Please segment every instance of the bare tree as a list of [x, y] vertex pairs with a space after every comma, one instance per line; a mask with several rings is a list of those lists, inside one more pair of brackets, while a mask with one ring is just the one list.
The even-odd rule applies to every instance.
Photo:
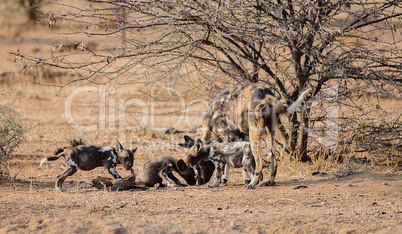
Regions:
[[[126, 74], [125, 84], [145, 79], [147, 84], [162, 81], [173, 87], [180, 83], [195, 91], [209, 89], [208, 85], [218, 81], [226, 85], [248, 82], [263, 82], [288, 103], [292, 103], [305, 88], [312, 87], [314, 96], [322, 93], [324, 89], [336, 85], [338, 89], [336, 103], [347, 104], [349, 100], [365, 93], [384, 95], [390, 92], [401, 93], [402, 70], [401, 31], [402, 7], [401, 0], [292, 0], [282, 1], [240, 0], [224, 1], [202, 0], [159, 0], [139, 1], [117, 0], [89, 0], [77, 5], [62, 1], [48, 1], [58, 8], [58, 12], [44, 12], [48, 24], [55, 32], [68, 36], [79, 33], [89, 37], [79, 43], [71, 53], [62, 53], [57, 50], [64, 45], [55, 45], [53, 54], [47, 58], [36, 58], [24, 54], [24, 61], [27, 66], [50, 66], [77, 71], [80, 77], [71, 80], [69, 84], [83, 80], [103, 83], [113, 81]], [[307, 149], [307, 130], [311, 124], [311, 108], [304, 108], [298, 118], [296, 114], [288, 118], [292, 128], [281, 127], [282, 136], [287, 140], [290, 149], [302, 161], [308, 160]], [[110, 44], [102, 49], [89, 46], [90, 38], [108, 38]], [[195, 71], [203, 82], [198, 82], [187, 74]], [[23, 55], [13, 52], [17, 58]]]
[[41, 1], [42, 0], [20, 0], [21, 5], [23, 5], [26, 11], [26, 16], [27, 14], [28, 21], [33, 22], [40, 20], [41, 16], [40, 17], [41, 12], [40, 11], [37, 7], [40, 5]]

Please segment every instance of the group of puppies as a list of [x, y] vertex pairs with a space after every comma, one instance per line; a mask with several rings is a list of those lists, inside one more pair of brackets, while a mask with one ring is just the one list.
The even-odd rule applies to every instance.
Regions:
[[[203, 118], [203, 131], [201, 139], [194, 140], [185, 135], [185, 142], [179, 145], [189, 148], [186, 161], [169, 156], [160, 156], [145, 163], [139, 171], [138, 178], [148, 186], [152, 186], [158, 183], [162, 185], [162, 179], [165, 179], [168, 186], [183, 185], [171, 172], [175, 171], [190, 185], [207, 183], [215, 170], [215, 177], [209, 187], [215, 187], [221, 182], [227, 182], [229, 167], [243, 167], [243, 172], [248, 188], [254, 188], [262, 183], [263, 176], [262, 169], [264, 149], [263, 142], [267, 142], [270, 146], [269, 152], [271, 169], [270, 177], [266, 185], [274, 185], [277, 168], [277, 162], [275, 156], [275, 131], [281, 115], [293, 114], [311, 90], [308, 89], [301, 93], [295, 101], [288, 106], [278, 100], [270, 89], [261, 84], [243, 84], [223, 90], [208, 107]], [[105, 166], [109, 173], [116, 179], [122, 178], [115, 169], [118, 163], [122, 164], [124, 168], [134, 173], [132, 169], [136, 149], [125, 150], [118, 141], [115, 148], [86, 145], [74, 147], [56, 156], [42, 159], [41, 165], [45, 162], [55, 160], [63, 156], [69, 168], [56, 178], [56, 190], [63, 191], [62, 185], [66, 177], [73, 175], [78, 169], [91, 170], [99, 166]], [[299, 94], [297, 89], [292, 95], [294, 97]]]
[[[190, 137], [185, 135], [185, 143], [179, 144], [184, 147], [189, 148], [186, 160], [176, 158], [169, 155], [165, 155], [159, 156], [145, 162], [136, 176], [136, 180], [140, 181], [147, 186], [152, 187], [156, 185], [160, 187], [168, 186], [170, 187], [179, 186], [183, 186], [207, 183], [215, 172], [214, 180], [207, 188], [212, 188], [218, 186], [220, 182], [227, 183], [229, 174], [229, 167], [239, 168], [243, 166], [243, 174], [246, 185], [251, 181], [250, 174], [254, 173], [255, 164], [249, 142], [242, 141], [227, 143], [212, 142], [208, 144], [204, 144], [200, 139], [194, 140]], [[39, 168], [45, 163], [49, 161], [54, 161], [62, 157], [64, 157], [67, 168], [63, 173], [57, 176], [55, 186], [58, 191], [64, 192], [63, 184], [66, 178], [76, 173], [79, 169], [87, 171], [95, 169], [97, 167], [105, 167], [108, 173], [112, 175], [114, 179], [123, 179], [116, 170], [117, 164], [121, 164], [126, 170], [130, 170], [135, 179], [135, 174], [133, 168], [134, 154], [138, 149], [124, 149], [120, 142], [116, 141], [116, 147], [87, 145], [80, 145], [72, 147], [52, 157], [47, 157], [41, 160]], [[198, 175], [198, 170], [193, 169], [199, 162], [212, 162], [202, 175]], [[175, 174], [185, 180], [185, 183], [175, 176]]]

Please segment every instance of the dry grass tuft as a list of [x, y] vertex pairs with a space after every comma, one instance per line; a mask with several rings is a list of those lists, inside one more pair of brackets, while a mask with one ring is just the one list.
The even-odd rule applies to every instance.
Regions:
[[88, 212], [91, 213], [97, 212], [101, 210], [111, 204], [113, 194], [109, 192], [105, 189], [100, 190], [89, 193], [81, 193], [81, 191], [85, 191], [86, 189], [82, 190], [77, 182], [77, 185], [75, 189], [76, 191], [72, 193], [68, 192], [61, 193], [55, 190], [55, 197], [56, 205], [68, 207], [78, 207], [82, 208]]

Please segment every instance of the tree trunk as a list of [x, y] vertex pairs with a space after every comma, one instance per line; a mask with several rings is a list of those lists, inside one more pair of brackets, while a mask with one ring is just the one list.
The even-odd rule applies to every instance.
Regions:
[[291, 154], [291, 158], [295, 159], [296, 157], [295, 158], [296, 149], [298, 138], [299, 121], [297, 119], [297, 115], [295, 112], [290, 118], [289, 116], [289, 121], [291, 125], [291, 130], [289, 138], [289, 143], [288, 143]]
[[40, 13], [37, 7], [38, 4], [40, 4], [41, 0], [24, 0], [24, 4], [25, 6], [28, 19], [28, 21], [33, 22], [34, 22], [38, 21], [40, 17]]
[[301, 115], [302, 121], [301, 119], [300, 134], [300, 144], [298, 148], [298, 152], [297, 155], [298, 155], [301, 162], [304, 162], [311, 161], [311, 159], [307, 154], [308, 138], [308, 134], [306, 130], [304, 130], [310, 126], [308, 126], [309, 122], [309, 111], [303, 109]]

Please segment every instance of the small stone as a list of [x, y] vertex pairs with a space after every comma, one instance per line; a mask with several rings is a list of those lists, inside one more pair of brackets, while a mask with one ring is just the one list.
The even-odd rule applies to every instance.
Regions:
[[245, 210], [244, 208], [244, 213], [252, 213], [252, 211], [251, 210], [246, 208]]
[[352, 214], [358, 216], [356, 215], [361, 215], [355, 210], [354, 211], [353, 209]]
[[127, 234], [130, 232], [128, 230], [122, 227], [118, 228], [117, 228], [113, 230], [113, 233], [116, 234]]
[[224, 208], [220, 207], [217, 207], [217, 210], [222, 210]]
[[304, 185], [301, 185], [297, 186], [293, 188], [294, 190], [303, 188], [307, 188], [308, 187]]

